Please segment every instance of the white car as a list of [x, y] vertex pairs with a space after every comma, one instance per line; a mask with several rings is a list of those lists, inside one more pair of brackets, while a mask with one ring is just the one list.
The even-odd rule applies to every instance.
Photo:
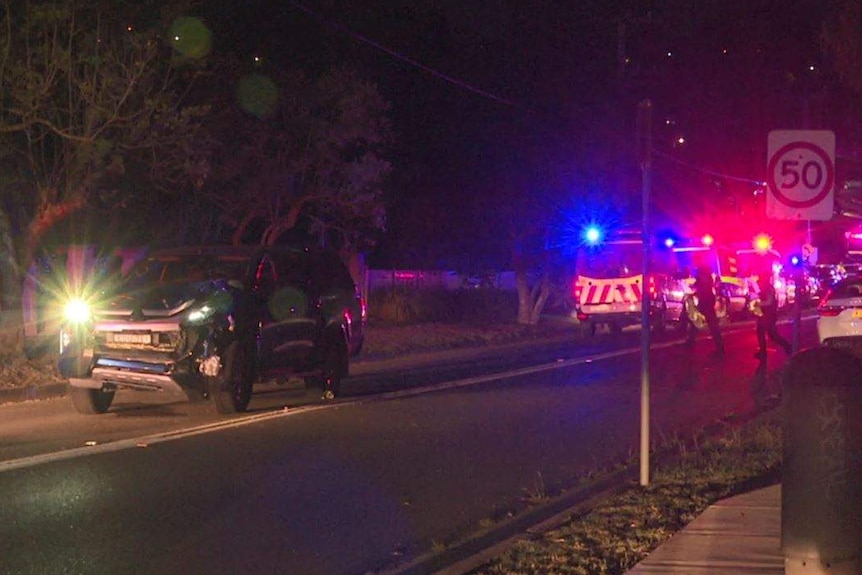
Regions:
[[862, 338], [862, 277], [854, 277], [841, 280], [834, 285], [821, 300], [818, 306], [819, 317], [817, 324], [818, 334], [821, 345], [839, 345], [850, 343], [846, 338]]

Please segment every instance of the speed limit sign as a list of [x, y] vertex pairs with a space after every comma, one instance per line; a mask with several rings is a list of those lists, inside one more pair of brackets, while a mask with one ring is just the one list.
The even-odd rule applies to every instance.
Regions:
[[828, 220], [833, 218], [835, 178], [835, 132], [823, 130], [804, 130], [800, 131], [773, 131], [768, 134], [767, 182], [768, 186], [766, 209], [768, 218], [788, 220]]

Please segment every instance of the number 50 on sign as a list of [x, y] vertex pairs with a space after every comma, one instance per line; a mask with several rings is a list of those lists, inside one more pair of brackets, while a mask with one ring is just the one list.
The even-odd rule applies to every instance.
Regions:
[[835, 161], [835, 132], [822, 130], [803, 130], [799, 131], [771, 131], [768, 137], [767, 181], [769, 190], [767, 196], [767, 217], [775, 219], [796, 220], [830, 220], [834, 213]]

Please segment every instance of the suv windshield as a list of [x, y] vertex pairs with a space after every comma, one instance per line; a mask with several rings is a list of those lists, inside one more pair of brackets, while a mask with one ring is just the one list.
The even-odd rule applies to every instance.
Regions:
[[246, 256], [207, 254], [187, 254], [185, 255], [170, 255], [149, 257], [142, 261], [129, 272], [128, 278], [130, 286], [158, 283], [168, 283], [178, 281], [194, 281], [212, 279], [245, 279], [250, 259]]

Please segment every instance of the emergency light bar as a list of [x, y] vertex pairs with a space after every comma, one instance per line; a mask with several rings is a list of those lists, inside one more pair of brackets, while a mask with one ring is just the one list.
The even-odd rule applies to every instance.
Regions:
[[698, 251], [696, 252], [710, 251], [710, 248], [705, 246], [691, 246], [687, 247], [680, 247], [678, 248], [674, 247], [673, 250], [675, 252], [693, 252]]

